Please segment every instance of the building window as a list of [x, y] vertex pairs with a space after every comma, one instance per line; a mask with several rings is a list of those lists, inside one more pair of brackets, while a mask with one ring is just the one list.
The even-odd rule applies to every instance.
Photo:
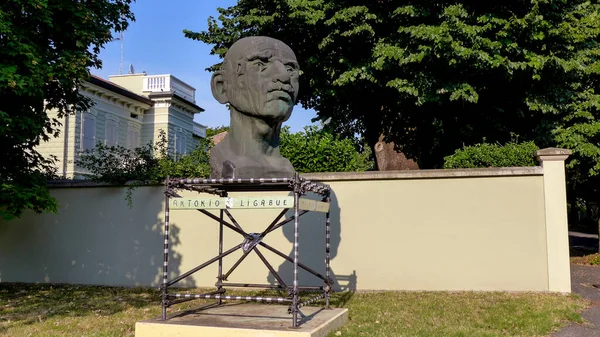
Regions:
[[89, 113], [82, 113], [81, 140], [81, 150], [85, 151], [86, 150], [91, 150], [95, 147], [96, 141], [96, 121], [94, 116]]
[[183, 133], [179, 133], [175, 135], [175, 151], [177, 155], [185, 155], [187, 152], [187, 144], [185, 135]]
[[139, 128], [130, 126], [128, 129], [127, 138], [127, 147], [130, 149], [134, 149], [140, 147], [140, 130]]
[[117, 145], [118, 125], [116, 121], [110, 120], [106, 122], [106, 135], [105, 144], [108, 146], [115, 146]]

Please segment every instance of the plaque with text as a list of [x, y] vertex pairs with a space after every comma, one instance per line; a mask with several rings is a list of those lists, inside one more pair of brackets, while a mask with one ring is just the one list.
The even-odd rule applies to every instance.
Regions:
[[[246, 209], [265, 209], [290, 208], [294, 208], [294, 197], [290, 196], [279, 196], [275, 197], [224, 197], [202, 198], [169, 198], [169, 207], [174, 210], [181, 209]], [[329, 203], [309, 199], [299, 198], [299, 209], [304, 210], [322, 212], [328, 212], [330, 207]]]

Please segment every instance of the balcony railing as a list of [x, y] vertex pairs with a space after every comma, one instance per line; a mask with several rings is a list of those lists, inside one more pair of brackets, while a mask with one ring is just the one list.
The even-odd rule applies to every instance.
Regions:
[[152, 92], [171, 91], [183, 98], [195, 104], [195, 89], [189, 85], [175, 77], [167, 74], [168, 75], [153, 75], [144, 77], [143, 90], [145, 92]]

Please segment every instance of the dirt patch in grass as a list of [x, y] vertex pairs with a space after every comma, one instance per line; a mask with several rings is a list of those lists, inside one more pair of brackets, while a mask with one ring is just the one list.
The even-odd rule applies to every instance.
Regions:
[[571, 258], [571, 263], [581, 265], [583, 265], [600, 266], [600, 253], [592, 253], [594, 254], [589, 254], [581, 256], [576, 256]]
[[[350, 319], [347, 325], [330, 336], [529, 336], [543, 336], [571, 322], [583, 322], [579, 314], [589, 303], [577, 297], [552, 294], [518, 293], [446, 292], [370, 292], [348, 293], [335, 293], [331, 303], [337, 307], [346, 307], [350, 309]], [[25, 336], [134, 336], [134, 326], [137, 321], [155, 318], [160, 315], [159, 295], [157, 289], [60, 285], [33, 285], [0, 283], [0, 336], [20, 337]], [[171, 312], [191, 310], [209, 302], [206, 301], [192, 301], [170, 308]], [[186, 289], [192, 293], [202, 292], [202, 289]], [[253, 294], [268, 294], [254, 291]]]

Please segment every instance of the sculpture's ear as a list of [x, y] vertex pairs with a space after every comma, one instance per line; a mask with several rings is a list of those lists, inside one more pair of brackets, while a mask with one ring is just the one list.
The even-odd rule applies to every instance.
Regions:
[[213, 96], [219, 103], [223, 104], [228, 103], [228, 100], [225, 85], [223, 71], [219, 70], [212, 74], [211, 83], [211, 89]]

